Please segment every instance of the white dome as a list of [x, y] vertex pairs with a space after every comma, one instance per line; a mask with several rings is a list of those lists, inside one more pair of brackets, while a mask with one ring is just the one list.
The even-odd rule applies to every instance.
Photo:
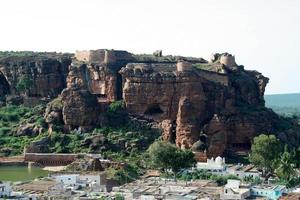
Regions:
[[223, 164], [223, 159], [219, 156], [215, 159], [215, 163], [218, 164]]

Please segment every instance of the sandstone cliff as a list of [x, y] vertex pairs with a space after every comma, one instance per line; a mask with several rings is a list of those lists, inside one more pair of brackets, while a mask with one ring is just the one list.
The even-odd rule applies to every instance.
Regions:
[[[11, 55], [0, 57], [0, 95], [9, 94], [22, 94], [26, 92], [27, 96], [32, 97], [48, 97], [52, 98], [57, 96], [66, 86], [66, 77], [68, 72], [68, 68], [71, 62], [71, 54], [44, 53], [35, 53], [33, 52], [28, 55], [23, 55], [21, 52]], [[26, 91], [20, 91], [16, 88], [19, 82], [25, 76], [30, 82]]]
[[[234, 59], [229, 65], [220, 62], [221, 58], [216, 58], [217, 61], [209, 63], [205, 62], [194, 65], [184, 62], [177, 62], [177, 65], [172, 63], [167, 64], [163, 63], [147, 64], [143, 63], [129, 64], [119, 72], [123, 75], [124, 82], [123, 89], [123, 96], [128, 112], [150, 119], [161, 122], [163, 130], [163, 137], [167, 140], [175, 142], [180, 148], [190, 148], [193, 144], [199, 140], [201, 135], [207, 137], [206, 141], [208, 148], [207, 150], [214, 155], [222, 154], [226, 149], [246, 149], [250, 147], [251, 138], [262, 132], [270, 132], [274, 131], [274, 123], [277, 117], [272, 111], [264, 108], [264, 102], [263, 95], [268, 79], [257, 72], [244, 70], [242, 66], [235, 65]], [[229, 54], [220, 54], [219, 57], [225, 56], [228, 60], [234, 58]]]
[[159, 126], [162, 131], [162, 137], [182, 148], [190, 148], [194, 146], [193, 150], [205, 153], [209, 156], [216, 156], [230, 151], [249, 150], [253, 137], [261, 133], [275, 133], [284, 141], [292, 145], [299, 145], [300, 137], [291, 130], [287, 133], [280, 127], [281, 119], [271, 110], [264, 107], [264, 91], [269, 79], [258, 72], [245, 70], [243, 66], [236, 64], [234, 56], [227, 53], [213, 55], [210, 61], [199, 58], [176, 56], [162, 56], [162, 52], [157, 52], [153, 55], [134, 55], [125, 51], [120, 51], [100, 49], [93, 51], [77, 51], [71, 63], [70, 56], [60, 55], [13, 58], [11, 57], [0, 60], [0, 95], [19, 94], [16, 90], [16, 84], [23, 75], [30, 77], [34, 83], [30, 88], [27, 95], [39, 97], [55, 97], [60, 94], [59, 98], [48, 104], [45, 115], [50, 131], [55, 123], [61, 124], [67, 132], [73, 129], [90, 130], [95, 127], [104, 126], [107, 121], [105, 114], [110, 103], [119, 100], [123, 100], [128, 114], [147, 120]]

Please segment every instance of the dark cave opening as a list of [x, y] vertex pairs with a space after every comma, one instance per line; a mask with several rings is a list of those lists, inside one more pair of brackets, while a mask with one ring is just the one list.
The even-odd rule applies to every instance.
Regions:
[[162, 114], [163, 112], [159, 105], [158, 104], [154, 104], [150, 106], [149, 106], [147, 110], [146, 110], [144, 114], [147, 115], [153, 115]]

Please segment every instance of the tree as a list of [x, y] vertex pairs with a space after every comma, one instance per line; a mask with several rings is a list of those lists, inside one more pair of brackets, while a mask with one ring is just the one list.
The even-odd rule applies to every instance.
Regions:
[[263, 176], [267, 174], [266, 173], [270, 172], [272, 173], [276, 167], [276, 164], [280, 156], [281, 150], [281, 144], [279, 140], [273, 135], [268, 135], [262, 134], [254, 138], [254, 141], [251, 147], [250, 162], [251, 162], [256, 166], [262, 169], [263, 171]]
[[16, 86], [16, 89], [20, 92], [25, 92], [25, 94], [27, 93], [30, 88], [33, 84], [32, 78], [31, 80], [28, 75], [24, 75], [22, 76], [21, 76]]
[[287, 144], [285, 147], [285, 150], [280, 157], [280, 161], [279, 161], [277, 169], [275, 170], [278, 177], [285, 180], [286, 181], [290, 181], [296, 173], [295, 168], [294, 170], [295, 164], [292, 162], [294, 162], [293, 158], [294, 156], [288, 151]]
[[182, 150], [178, 148], [174, 145], [166, 142], [161, 141], [157, 141], [150, 145], [148, 152], [151, 161], [154, 167], [163, 171], [170, 169], [175, 173], [176, 173], [182, 169], [192, 167], [195, 163], [194, 154], [189, 150]]

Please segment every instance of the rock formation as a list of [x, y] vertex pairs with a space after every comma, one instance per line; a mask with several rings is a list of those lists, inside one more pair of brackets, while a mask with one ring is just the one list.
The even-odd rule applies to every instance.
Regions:
[[[106, 50], [101, 49], [93, 51], [77, 51], [71, 64], [69, 56], [60, 55], [10, 58], [0, 59], [0, 95], [19, 94], [15, 87], [20, 77], [25, 75], [31, 78], [34, 84], [30, 88], [27, 95], [41, 97], [55, 97], [61, 93], [59, 100], [49, 103], [45, 115], [46, 122], [50, 124], [61, 123], [67, 131], [74, 129], [82, 128], [87, 130], [105, 124], [105, 113], [110, 103], [119, 100], [123, 100], [128, 114], [159, 124], [164, 139], [174, 143], [181, 148], [201, 147], [202, 151], [213, 156], [220, 155], [225, 152], [236, 151], [242, 149], [249, 149], [252, 138], [261, 133], [278, 133], [280, 118], [272, 111], [264, 107], [264, 91], [269, 79], [258, 72], [245, 70], [243, 66], [236, 63], [233, 55], [227, 53], [219, 54], [214, 54], [209, 62], [201, 58], [197, 58], [177, 56], [163, 56], [160, 50], [153, 55], [134, 55], [125, 51]], [[300, 139], [294, 137], [295, 144], [300, 143]], [[280, 137], [284, 140], [284, 133]]]
[[0, 95], [9, 94], [19, 94], [23, 92], [17, 90], [18, 81], [20, 81], [23, 77], [27, 77], [32, 83], [29, 87], [28, 91], [26, 91], [28, 96], [35, 97], [56, 97], [66, 86], [66, 77], [68, 72], [68, 68], [71, 62], [71, 58], [69, 54], [43, 53], [33, 53], [29, 56], [18, 55], [16, 56], [9, 56], [0, 58]]
[[[162, 122], [163, 138], [170, 141], [175, 140], [178, 147], [185, 148], [189, 148], [200, 139], [200, 134], [205, 134], [208, 138], [208, 151], [214, 155], [219, 155], [229, 148], [249, 148], [251, 140], [253, 137], [262, 132], [271, 132], [276, 115], [271, 111], [264, 108], [264, 102], [263, 95], [268, 79], [257, 72], [244, 70], [242, 66], [235, 64], [234, 57], [229, 54], [217, 54], [214, 63], [191, 63], [184, 61], [178, 61], [177, 64], [173, 63], [130, 63], [120, 71], [123, 77], [123, 98], [129, 113]], [[220, 68], [224, 70], [221, 74], [219, 71]], [[258, 112], [251, 112], [254, 108]], [[197, 69], [198, 65], [202, 66]]]

